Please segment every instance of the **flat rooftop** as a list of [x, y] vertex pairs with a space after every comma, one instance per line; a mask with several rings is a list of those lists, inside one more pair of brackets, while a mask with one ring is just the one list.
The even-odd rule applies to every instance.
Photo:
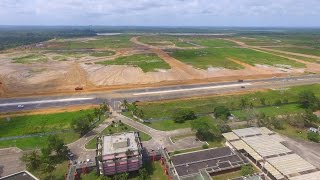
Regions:
[[117, 153], [121, 153], [125, 152], [129, 149], [133, 151], [139, 150], [138, 149], [138, 142], [136, 141], [137, 135], [138, 137], [137, 133], [133, 132], [126, 132], [124, 133], [119, 133], [111, 135], [105, 136], [103, 136], [103, 148], [102, 155], [107, 155]]
[[29, 172], [27, 171], [23, 171], [13, 174], [3, 177], [0, 177], [1, 180], [38, 180], [38, 178], [37, 178]]
[[[296, 154], [290, 149], [283, 145], [284, 139], [276, 133], [264, 127], [260, 128], [254, 127], [250, 127], [252, 128], [247, 128], [235, 130], [231, 132], [223, 134], [223, 135], [231, 146], [238, 150], [244, 150], [263, 167], [271, 174], [277, 179], [288, 179], [299, 180], [301, 179], [308, 180], [315, 176], [317, 180], [320, 180], [320, 176], [315, 175], [319, 175], [320, 171], [314, 166]], [[309, 178], [302, 178], [307, 177]]]
[[204, 150], [188, 153], [175, 155], [171, 159], [176, 171], [179, 176], [185, 176], [193, 174], [198, 173], [202, 170], [204, 170], [210, 173], [218, 172], [223, 170], [232, 169], [244, 165], [248, 163], [245, 158], [241, 157], [234, 152], [228, 147], [224, 147], [222, 148], [210, 149]]

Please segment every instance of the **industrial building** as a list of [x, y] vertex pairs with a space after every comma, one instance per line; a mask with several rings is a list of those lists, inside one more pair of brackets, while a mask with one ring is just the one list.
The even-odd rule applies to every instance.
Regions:
[[320, 180], [320, 171], [314, 166], [299, 156], [282, 144], [284, 141], [284, 139], [274, 132], [264, 127], [259, 128], [255, 127], [248, 128], [235, 130], [231, 132], [223, 134], [226, 140], [226, 144], [233, 149], [245, 155], [271, 179], [274, 180]]
[[[247, 165], [249, 163], [247, 158], [227, 147], [223, 147], [221, 148], [217, 148], [202, 150], [186, 153], [175, 155], [171, 157], [164, 151], [162, 162], [165, 164], [166, 171], [170, 179], [179, 180], [191, 180], [195, 179], [202, 180], [212, 180], [211, 176], [213, 176], [235, 171], [240, 170], [243, 165]], [[260, 178], [260, 175], [255, 175], [251, 176], [259, 180], [265, 178]]]
[[97, 160], [99, 167], [100, 174], [105, 175], [113, 175], [119, 173], [129, 172], [139, 170], [142, 166], [142, 148], [139, 136], [139, 133], [135, 132], [124, 132], [126, 133], [121, 133], [105, 136], [100, 137], [98, 141], [97, 150]]

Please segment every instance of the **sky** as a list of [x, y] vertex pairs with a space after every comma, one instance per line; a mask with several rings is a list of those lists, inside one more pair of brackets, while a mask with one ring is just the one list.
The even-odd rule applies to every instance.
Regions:
[[266, 27], [270, 26], [293, 27], [320, 27], [320, 0], [0, 0], [0, 25], [82, 25], [139, 26], [262, 26]]

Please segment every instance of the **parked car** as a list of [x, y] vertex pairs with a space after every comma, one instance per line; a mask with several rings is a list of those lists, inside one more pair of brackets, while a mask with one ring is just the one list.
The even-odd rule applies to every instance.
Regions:
[[19, 105], [16, 107], [20, 108], [24, 108], [24, 105]]

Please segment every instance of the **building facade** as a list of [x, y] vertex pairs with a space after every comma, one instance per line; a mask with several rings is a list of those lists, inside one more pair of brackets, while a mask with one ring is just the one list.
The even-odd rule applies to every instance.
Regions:
[[97, 149], [97, 160], [99, 167], [100, 174], [105, 175], [111, 175], [139, 170], [142, 166], [142, 147], [141, 142], [139, 137], [139, 133], [135, 132], [124, 132], [126, 133], [121, 133], [105, 136], [98, 138]]

